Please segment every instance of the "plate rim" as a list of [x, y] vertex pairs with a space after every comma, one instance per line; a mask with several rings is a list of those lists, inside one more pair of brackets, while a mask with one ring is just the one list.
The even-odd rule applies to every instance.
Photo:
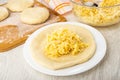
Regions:
[[[26, 41], [23, 48], [23, 55], [25, 59], [33, 69], [37, 70], [37, 71], [48, 75], [59, 76], [68, 76], [78, 74], [89, 70], [97, 65], [104, 57], [106, 53], [107, 47], [106, 41], [103, 35], [101, 34], [103, 33], [101, 33], [96, 29], [88, 25], [82, 23], [74, 22], [58, 22], [60, 23], [55, 23], [48, 25], [45, 26], [39, 29], [32, 34]], [[54, 25], [58, 25], [56, 24], [70, 24], [80, 26], [83, 28], [84, 28], [90, 31], [95, 39], [96, 36], [94, 36], [98, 34], [101, 38], [104, 44], [102, 47], [104, 47], [102, 54], [98, 60], [96, 60], [96, 62], [92, 65], [88, 67], [87, 68], [80, 71], [77, 71], [73, 73], [63, 74], [58, 73], [60, 72], [57, 73], [57, 71], [60, 71], [67, 69], [76, 67], [77, 65], [79, 69], [79, 65], [81, 65], [87, 63], [87, 65], [90, 61], [91, 60], [92, 60], [97, 53], [95, 52], [94, 56], [88, 61], [84, 63], [80, 64], [70, 67], [60, 70], [54, 70], [56, 71], [49, 69], [45, 68], [43, 68], [47, 70], [45, 71], [43, 70], [37, 69], [40, 68], [40, 64], [38, 67], [38, 65], [33, 59], [32, 61], [32, 57], [30, 55], [24, 54], [26, 53], [30, 53], [28, 50], [30, 49], [26, 50], [26, 49], [29, 44], [29, 43], [33, 38], [34, 37], [39, 33], [41, 33], [39, 32], [45, 29]], [[48, 70], [55, 72], [58, 74], [53, 73], [49, 72], [46, 71]], [[96, 46], [98, 46], [97, 43], [96, 44]], [[33, 63], [30, 62], [34, 61], [33, 62]], [[95, 33], [97, 34], [92, 34]], [[96, 40], [94, 41], [96, 42]]]

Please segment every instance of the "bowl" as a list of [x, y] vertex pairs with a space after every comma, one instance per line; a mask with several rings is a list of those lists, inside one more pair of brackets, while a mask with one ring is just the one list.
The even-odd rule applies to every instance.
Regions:
[[108, 6], [101, 6], [103, 7], [99, 6], [98, 7], [92, 6], [88, 6], [84, 5], [79, 2], [77, 1], [79, 0], [69, 0], [72, 2], [73, 8], [73, 12], [76, 17], [77, 17], [80, 22], [93, 26], [107, 26], [115, 24], [119, 22], [120, 20], [120, 4], [116, 5]]

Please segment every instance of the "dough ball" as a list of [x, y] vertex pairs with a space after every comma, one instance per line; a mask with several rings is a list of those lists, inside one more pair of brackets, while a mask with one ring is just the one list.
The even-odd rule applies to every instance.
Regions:
[[32, 7], [34, 4], [34, 0], [8, 0], [8, 4], [7, 2], [6, 7], [7, 7], [12, 11], [13, 11], [17, 12], [22, 11], [27, 8], [30, 7]]
[[8, 12], [7, 8], [4, 7], [0, 7], [0, 21], [4, 20], [5, 19], [9, 16], [9, 12]]
[[45, 22], [48, 18], [49, 16], [49, 12], [46, 8], [42, 7], [36, 7], [32, 8], [28, 8], [24, 10], [21, 14], [21, 20], [23, 23], [30, 24], [37, 24]]

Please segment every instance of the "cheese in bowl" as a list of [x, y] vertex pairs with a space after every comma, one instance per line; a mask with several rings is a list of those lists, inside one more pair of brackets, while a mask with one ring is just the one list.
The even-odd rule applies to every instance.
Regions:
[[96, 48], [96, 46], [94, 38], [91, 33], [91, 32], [84, 28], [83, 28], [80, 26], [72, 24], [61, 24], [57, 23], [59, 24], [52, 25], [48, 27], [43, 30], [37, 35], [35, 36], [30, 45], [30, 51], [31, 49], [33, 59], [38, 63], [38, 64], [50, 69], [56, 70], [69, 67], [86, 62], [87, 61], [90, 59], [91, 59], [95, 52]]
[[77, 15], [77, 17], [81, 23], [82, 22], [93, 26], [107, 26], [118, 23], [119, 21], [120, 23], [120, 0], [71, 0], [71, 1], [73, 4], [73, 12], [76, 17]]

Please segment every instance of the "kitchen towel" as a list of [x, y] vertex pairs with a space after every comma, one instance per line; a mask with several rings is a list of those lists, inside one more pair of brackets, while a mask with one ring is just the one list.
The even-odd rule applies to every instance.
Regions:
[[69, 0], [37, 0], [41, 2], [42, 1], [43, 1], [51, 8], [60, 14], [64, 14], [71, 11], [72, 9], [71, 5]]

